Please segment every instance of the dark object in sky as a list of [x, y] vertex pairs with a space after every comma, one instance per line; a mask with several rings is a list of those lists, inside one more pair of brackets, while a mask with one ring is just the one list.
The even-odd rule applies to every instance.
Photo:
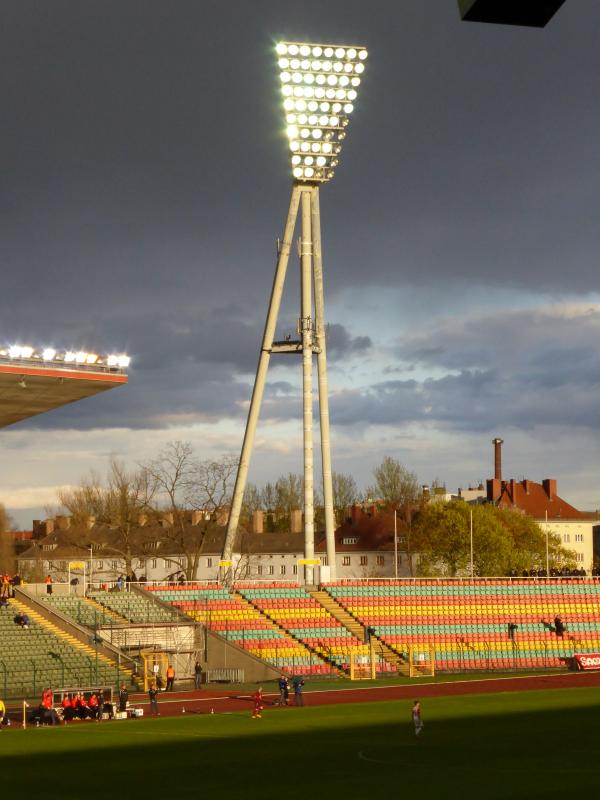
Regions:
[[544, 27], [563, 4], [566, 0], [458, 0], [459, 9], [463, 21], [471, 21], [524, 26]]

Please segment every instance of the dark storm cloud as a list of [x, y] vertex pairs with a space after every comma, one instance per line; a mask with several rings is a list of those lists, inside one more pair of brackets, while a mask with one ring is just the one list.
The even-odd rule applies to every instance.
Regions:
[[427, 334], [407, 337], [397, 345], [398, 357], [416, 367], [422, 366], [450, 372], [440, 377], [380, 382], [366, 388], [338, 393], [332, 397], [332, 420], [341, 425], [359, 424], [398, 425], [413, 422], [430, 422], [447, 429], [482, 431], [504, 426], [528, 429], [543, 425], [547, 426], [600, 429], [600, 412], [597, 401], [600, 378], [600, 312], [598, 308], [562, 307], [534, 311], [492, 314], [464, 321], [450, 321]]
[[[160, 426], [175, 421], [239, 416], [250, 393], [245, 380], [254, 370], [274, 263], [274, 240], [281, 232], [290, 180], [271, 44], [281, 36], [365, 42], [372, 52], [338, 177], [321, 195], [327, 299], [348, 287], [462, 284], [527, 288], [542, 292], [589, 291], [597, 286], [600, 115], [597, 102], [599, 4], [591, 0], [568, 3], [544, 32], [460, 23], [455, 2], [402, 3], [380, 0], [371, 9], [361, 0], [306, 1], [298, 5], [267, 0], [235, 4], [206, 0], [102, 0], [5, 0], [0, 31], [0, 95], [2, 99], [0, 213], [2, 268], [0, 340], [129, 351], [135, 358], [129, 387], [30, 423], [59, 427], [103, 425]], [[433, 385], [381, 383], [364, 395], [338, 395], [340, 421], [373, 414], [385, 421], [404, 403], [410, 418], [446, 413]], [[463, 371], [444, 392], [466, 392], [475, 371], [487, 376], [489, 352], [475, 340], [458, 355], [444, 341], [413, 343], [401, 359]], [[370, 352], [371, 340], [332, 323], [328, 350], [333, 361]], [[542, 347], [527, 373], [551, 383]], [[569, 369], [588, 356], [564, 349]]]

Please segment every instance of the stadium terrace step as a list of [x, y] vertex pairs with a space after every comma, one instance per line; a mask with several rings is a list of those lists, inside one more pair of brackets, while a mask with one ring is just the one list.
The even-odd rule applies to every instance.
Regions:
[[[250, 589], [241, 589], [237, 591], [232, 591], [232, 596], [238, 598], [241, 602], [249, 604], [268, 619], [287, 636], [292, 638], [300, 648], [331, 667], [331, 672], [341, 676], [347, 676], [349, 669], [347, 665], [336, 658], [337, 653], [316, 641], [313, 645], [307, 641], [307, 637], [311, 635], [310, 627], [301, 632], [305, 635], [300, 635], [301, 631], [293, 628], [287, 623], [272, 609], [253, 599]], [[267, 604], [269, 599], [265, 598]]]
[[[354, 635], [360, 641], [367, 641], [367, 628], [333, 597], [327, 591], [319, 590], [310, 593], [322, 606]], [[400, 674], [408, 674], [409, 668], [405, 659], [378, 637], [375, 646], [375, 653], [380, 656]]]

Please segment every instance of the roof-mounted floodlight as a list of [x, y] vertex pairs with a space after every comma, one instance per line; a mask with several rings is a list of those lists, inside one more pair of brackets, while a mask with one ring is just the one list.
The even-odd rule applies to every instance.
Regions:
[[353, 112], [368, 53], [364, 47], [290, 42], [280, 42], [276, 47], [291, 160], [293, 178], [300, 182], [325, 183], [332, 178], [338, 164], [349, 121], [349, 115]]

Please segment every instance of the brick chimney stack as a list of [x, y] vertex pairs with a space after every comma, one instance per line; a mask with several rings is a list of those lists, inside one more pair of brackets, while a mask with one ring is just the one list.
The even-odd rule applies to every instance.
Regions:
[[494, 479], [501, 481], [502, 479], [502, 448], [503, 440], [500, 438], [495, 438], [492, 442], [494, 446]]

